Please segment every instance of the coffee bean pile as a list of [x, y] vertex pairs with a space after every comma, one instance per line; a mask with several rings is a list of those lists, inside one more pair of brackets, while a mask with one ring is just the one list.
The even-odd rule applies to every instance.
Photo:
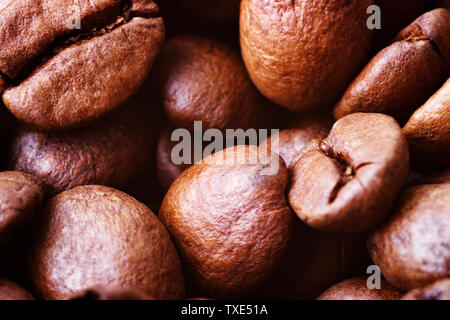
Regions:
[[0, 261], [0, 299], [145, 300], [203, 298], [209, 299], [450, 300], [450, 14], [448, 1], [403, 0], [165, 0], [1, 0], [0, 5]]

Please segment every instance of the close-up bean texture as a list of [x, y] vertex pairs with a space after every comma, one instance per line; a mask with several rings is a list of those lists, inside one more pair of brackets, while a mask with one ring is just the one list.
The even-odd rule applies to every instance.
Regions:
[[[0, 300], [69, 300], [69, 304], [100, 304], [91, 300], [140, 300], [161, 310], [167, 319], [248, 315], [277, 319], [280, 311], [299, 313], [298, 304], [289, 304], [277, 309], [275, 300], [360, 300], [450, 300], [450, 2], [443, 0], [0, 0]], [[147, 300], [180, 300], [175, 305]]]

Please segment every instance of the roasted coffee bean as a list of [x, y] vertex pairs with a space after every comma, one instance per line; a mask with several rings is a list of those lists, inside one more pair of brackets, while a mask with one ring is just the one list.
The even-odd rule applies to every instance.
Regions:
[[[166, 195], [160, 209], [159, 216], [168, 229], [177, 247], [183, 264], [187, 282], [194, 294], [212, 297], [237, 297], [244, 296], [260, 285], [278, 263], [287, 246], [293, 221], [293, 216], [284, 196], [288, 181], [288, 174], [282, 160], [275, 154], [269, 154], [270, 165], [278, 165], [278, 170], [273, 174], [265, 174], [266, 164], [258, 159], [259, 149], [254, 146], [238, 146], [223, 150], [208, 157], [184, 171], [172, 185]], [[253, 164], [243, 161], [246, 159], [256, 159]]]
[[402, 297], [402, 292], [383, 280], [381, 283], [381, 288], [377, 289], [378, 288], [368, 289], [367, 278], [363, 277], [358, 277], [345, 280], [329, 288], [318, 297], [317, 300], [398, 300]]
[[184, 298], [184, 281], [178, 256], [165, 228], [151, 210], [133, 198], [117, 190], [102, 186], [81, 186], [62, 193], [50, 200], [41, 216], [31, 254], [30, 273], [36, 289], [44, 299], [67, 299], [95, 286], [109, 286], [134, 289], [157, 299]]
[[426, 13], [400, 32], [394, 43], [377, 54], [361, 72], [347, 89], [344, 95], [334, 109], [335, 118], [340, 118], [351, 113], [360, 112], [377, 112], [389, 114], [403, 122], [436, 91], [448, 77], [450, 70], [450, 11], [441, 8]]
[[386, 216], [397, 194], [405, 183], [409, 169], [409, 158], [407, 142], [399, 126], [392, 117], [381, 114], [370, 114], [356, 113], [343, 118], [335, 123], [327, 138], [315, 144], [316, 146], [299, 158], [292, 168], [292, 185], [289, 191], [289, 203], [296, 213], [304, 222], [313, 227], [324, 231], [339, 232], [356, 232], [368, 230], [373, 227]]
[[[332, 300], [447, 299], [450, 255], [450, 111], [449, 107], [450, 41], [450, 13], [444, 0], [0, 0], [0, 299], [33, 299], [21, 285], [38, 298], [73, 300], [244, 299], [307, 299]], [[199, 308], [180, 311], [198, 315]], [[269, 316], [278, 317], [269, 307]]]
[[315, 109], [333, 104], [337, 101], [347, 85], [360, 70], [369, 53], [372, 33], [366, 26], [366, 9], [374, 2], [370, 0], [340, 0], [334, 1], [312, 0], [289, 1], [261, 0], [243, 0], [241, 4], [240, 25], [240, 38], [243, 57], [251, 78], [260, 92], [270, 100], [290, 110], [299, 111]]
[[43, 192], [41, 184], [37, 179], [27, 174], [20, 172], [0, 172], [0, 246], [4, 245], [7, 241], [21, 231], [26, 224], [30, 222], [38, 209], [43, 197]]
[[450, 78], [440, 90], [435, 93], [423, 106], [417, 109], [403, 128], [403, 131], [408, 141], [414, 165], [424, 170], [430, 170], [447, 167], [450, 163]]
[[172, 122], [183, 128], [193, 129], [194, 121], [202, 121], [203, 130], [211, 128], [225, 129], [242, 128], [252, 128], [261, 126], [267, 110], [267, 104], [251, 83], [239, 54], [232, 49], [212, 39], [188, 36], [182, 36], [170, 39], [162, 50], [157, 69], [155, 79], [165, 111]]
[[422, 288], [417, 288], [410, 291], [403, 296], [401, 300], [450, 300], [450, 278], [443, 278], [445, 279], [438, 280], [429, 285]]
[[34, 297], [28, 292], [17, 284], [13, 282], [3, 278], [0, 278], [0, 301], [3, 300], [34, 300]]
[[133, 0], [129, 1], [111, 0], [80, 0], [75, 3], [80, 12], [80, 29], [71, 26], [69, 22], [73, 13], [72, 2], [57, 0], [12, 0], [0, 12], [0, 87], [5, 105], [21, 121], [41, 129], [64, 129], [78, 127], [94, 120], [118, 107], [135, 93], [141, 85], [150, 70], [164, 38], [164, 24], [156, 4], [150, 0]]
[[53, 195], [80, 185], [95, 184], [100, 184], [114, 187], [123, 188], [138, 174], [145, 168], [151, 155], [151, 147], [156, 137], [157, 128], [153, 128], [146, 109], [133, 102], [122, 109], [109, 116], [101, 122], [88, 127], [70, 131], [58, 132], [42, 132], [26, 127], [19, 129], [13, 139], [10, 149], [10, 157], [9, 164], [12, 169], [29, 173], [39, 178], [43, 183], [48, 194]]
[[384, 277], [392, 284], [399, 288], [406, 290], [427, 285], [438, 279], [450, 276], [450, 267], [449, 263], [450, 253], [450, 183], [417, 186], [407, 189], [401, 196], [394, 210], [394, 216], [369, 236], [368, 241], [369, 252], [374, 262], [379, 266]]

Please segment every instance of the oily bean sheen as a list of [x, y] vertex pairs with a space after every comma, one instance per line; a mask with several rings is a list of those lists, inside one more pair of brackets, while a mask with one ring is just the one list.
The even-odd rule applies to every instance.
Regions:
[[165, 228], [151, 210], [133, 198], [117, 190], [102, 186], [81, 186], [62, 193], [49, 201], [38, 223], [37, 234], [31, 254], [30, 272], [36, 289], [44, 299], [67, 299], [95, 286], [109, 286], [137, 290], [147, 295], [160, 299], [184, 298], [184, 284], [181, 267], [178, 256]]
[[152, 128], [148, 127], [149, 123], [146, 111], [136, 105], [128, 106], [131, 107], [119, 110], [101, 122], [85, 128], [61, 132], [42, 132], [26, 127], [19, 129], [12, 141], [10, 152], [9, 166], [15, 170], [26, 172], [39, 178], [45, 186], [46, 192], [53, 195], [80, 185], [93, 184], [99, 184], [122, 188], [126, 186], [147, 164], [150, 157], [152, 141]]
[[427, 285], [440, 278], [450, 276], [450, 245], [450, 185], [449, 183], [416, 186], [408, 189], [403, 193], [396, 206], [394, 216], [385, 224], [373, 232], [368, 239], [369, 252], [375, 264], [379, 266], [384, 277], [392, 284], [399, 288], [406, 290]]
[[260, 0], [243, 0], [241, 4], [240, 23], [240, 39], [243, 57], [251, 78], [259, 90], [270, 100], [288, 109], [299, 111], [331, 105], [337, 101], [347, 85], [359, 71], [369, 52], [372, 32], [366, 26], [366, 10], [374, 2], [370, 0], [300, 0], [292, 1]]
[[3, 278], [0, 278], [0, 301], [5, 300], [34, 300], [34, 297], [28, 292], [17, 284], [13, 282]]
[[450, 278], [445, 278], [436, 281], [422, 288], [418, 288], [411, 290], [405, 294], [402, 298], [402, 300], [450, 300]]
[[396, 196], [406, 181], [409, 169], [409, 158], [407, 142], [400, 128], [393, 118], [382, 114], [369, 114], [357, 113], [348, 116], [336, 122], [327, 138], [322, 141], [318, 142], [316, 146], [299, 158], [292, 168], [292, 185], [289, 192], [289, 201], [291, 206], [300, 218], [310, 226], [324, 231], [341, 232], [355, 232], [367, 230], [376, 225], [388, 212]]
[[27, 174], [20, 172], [10, 172], [0, 172], [0, 246], [4, 244], [29, 222], [34, 215], [43, 198], [43, 191], [40, 184], [37, 179]]
[[223, 129], [255, 127], [259, 125], [258, 119], [264, 112], [264, 101], [252, 84], [238, 53], [225, 45], [211, 39], [199, 37], [181, 36], [170, 39], [162, 50], [157, 69], [157, 84], [163, 105], [168, 116], [176, 125], [193, 130], [194, 120], [202, 121], [203, 129], [216, 128]]
[[355, 112], [377, 112], [389, 114], [402, 121], [407, 118], [435, 92], [448, 77], [450, 70], [450, 11], [440, 8], [424, 14], [399, 33], [394, 43], [377, 54], [361, 72], [347, 89], [344, 95], [334, 109], [336, 119]]
[[[13, 0], [0, 11], [0, 87], [5, 105], [17, 118], [30, 125], [49, 130], [77, 127], [92, 121], [116, 108], [137, 91], [146, 77], [163, 42], [164, 36], [164, 26], [162, 18], [158, 18], [159, 10], [152, 0], [80, 0], [76, 2], [57, 0]], [[77, 5], [81, 13], [80, 29], [71, 28], [69, 21], [73, 10], [70, 9], [73, 4]]]
[[408, 141], [414, 164], [423, 169], [428, 170], [445, 167], [450, 164], [450, 78], [440, 90], [439, 90], [421, 107], [417, 109], [403, 128], [403, 131]]
[[367, 286], [367, 277], [358, 277], [345, 280], [329, 288], [318, 297], [317, 300], [399, 300], [402, 295], [402, 292], [383, 280], [381, 283], [381, 289], [369, 289]]
[[293, 217], [284, 195], [288, 181], [288, 174], [283, 162], [276, 154], [270, 154], [271, 165], [279, 164], [277, 172], [270, 174], [265, 174], [266, 167], [262, 161], [244, 161], [244, 159], [254, 159], [259, 152], [256, 146], [238, 146], [229, 148], [205, 158], [202, 163], [195, 164], [183, 172], [179, 178], [172, 184], [164, 199], [160, 209], [159, 216], [168, 229], [178, 248], [187, 278], [187, 284], [198, 296], [219, 297], [233, 297], [244, 296], [257, 287], [270, 273], [278, 263], [287, 246], [291, 231]]

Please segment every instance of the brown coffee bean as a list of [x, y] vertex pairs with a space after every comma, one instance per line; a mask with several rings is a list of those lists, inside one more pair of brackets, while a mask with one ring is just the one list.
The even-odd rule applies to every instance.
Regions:
[[449, 259], [450, 255], [450, 184], [433, 184], [413, 187], [404, 192], [397, 203], [394, 216], [384, 225], [374, 231], [368, 238], [368, 244], [369, 252], [374, 262], [379, 266], [384, 277], [392, 284], [399, 288], [407, 290], [426, 285], [443, 277], [448, 277], [450, 273]]
[[240, 0], [181, 0], [181, 3], [186, 10], [190, 13], [200, 18], [204, 21], [217, 24], [217, 23], [226, 24], [237, 23], [238, 21], [240, 4]]
[[13, 282], [3, 278], [0, 278], [0, 301], [3, 300], [34, 300], [34, 297], [28, 292], [17, 284]]
[[[305, 153], [307, 152], [312, 144], [309, 143], [315, 139], [321, 139], [326, 137], [332, 125], [331, 117], [318, 114], [306, 117], [303, 115], [290, 123], [293, 124], [292, 128], [283, 130], [264, 141], [260, 146], [261, 149], [276, 152], [281, 156], [288, 168], [294, 165], [297, 160]], [[277, 151], [272, 148], [272, 139], [278, 139], [278, 149]]]
[[369, 0], [345, 0], [334, 1], [312, 0], [289, 1], [243, 0], [241, 6], [240, 35], [243, 58], [251, 78], [262, 94], [272, 101], [286, 108], [296, 111], [316, 109], [333, 104], [337, 101], [347, 85], [361, 68], [369, 52], [372, 32], [366, 26], [366, 9], [374, 2]]
[[35, 178], [27, 174], [20, 172], [11, 172], [0, 172], [0, 246], [5, 244], [10, 238], [14, 236], [31, 220], [39, 206], [43, 198], [43, 191], [40, 182]]
[[407, 142], [398, 125], [393, 118], [382, 114], [370, 114], [356, 113], [341, 119], [335, 123], [327, 138], [319, 143], [298, 160], [292, 168], [292, 185], [289, 192], [289, 203], [300, 218], [310, 226], [324, 231], [339, 232], [357, 232], [367, 230], [373, 227], [386, 216], [397, 194], [406, 182], [409, 168], [409, 159]]
[[[450, 249], [450, 99], [449, 95], [450, 53], [450, 10], [435, 8], [448, 0], [75, 0], [0, 0], [0, 276], [0, 299], [34, 298], [8, 278], [31, 287], [38, 298], [80, 300], [237, 299], [311, 299], [328, 300], [447, 299]], [[381, 289], [369, 289], [373, 278], [366, 275], [375, 263], [381, 268]], [[371, 30], [375, 18], [372, 5], [381, 6], [381, 30]]]
[[160, 209], [159, 215], [174, 240], [183, 263], [188, 285], [194, 295], [214, 297], [237, 297], [246, 295], [260, 285], [278, 263], [288, 243], [293, 217], [284, 195], [288, 181], [288, 174], [282, 160], [275, 154], [270, 155], [270, 164], [279, 166], [277, 172], [264, 172], [267, 168], [263, 161], [255, 161], [259, 151], [256, 146], [239, 146], [223, 150], [204, 159], [202, 163], [195, 164], [186, 170], [181, 175], [171, 186], [164, 199]]
[[131, 288], [158, 299], [184, 298], [184, 285], [181, 267], [174, 247], [165, 228], [151, 210], [133, 198], [117, 190], [102, 186], [81, 186], [62, 193], [49, 201], [39, 223], [37, 238], [33, 242], [30, 270], [35, 287], [42, 297], [48, 299], [67, 299], [87, 289], [97, 286], [110, 286], [122, 288]]
[[329, 288], [318, 297], [317, 300], [399, 300], [402, 295], [402, 292], [382, 279], [381, 285], [381, 289], [369, 289], [367, 286], [367, 279], [363, 277], [358, 277], [345, 280]]
[[163, 49], [156, 70], [155, 80], [166, 112], [171, 121], [177, 125], [192, 130], [195, 120], [202, 121], [202, 125], [205, 130], [211, 128], [225, 129], [258, 127], [262, 124], [258, 119], [264, 117], [266, 103], [254, 87], [249, 78], [238, 53], [226, 46], [214, 40], [200, 37], [180, 36], [169, 40]]
[[257, 290], [257, 298], [270, 299], [314, 299], [323, 291], [337, 282], [365, 271], [370, 261], [365, 244], [365, 234], [338, 234], [318, 231], [306, 226], [301, 220], [297, 219], [294, 225], [293, 234], [287, 250], [278, 266], [264, 283], [261, 288]]
[[4, 89], [6, 81], [8, 88], [3, 94], [3, 100], [10, 111], [20, 120], [38, 128], [48, 130], [74, 128], [92, 121], [118, 107], [135, 93], [142, 84], [151, 67], [164, 39], [164, 25], [162, 19], [158, 18], [159, 10], [154, 1], [142, 0], [123, 1], [113, 0], [81, 0], [76, 3], [81, 12], [80, 29], [72, 28], [69, 23], [72, 14], [71, 3], [66, 1], [32, 0], [15, 0], [0, 11], [0, 24], [2, 31], [0, 38], [0, 87]]
[[446, 278], [435, 281], [431, 284], [426, 286], [422, 288], [417, 288], [410, 291], [403, 296], [401, 300], [450, 300], [450, 278]]
[[44, 183], [47, 193], [53, 195], [80, 185], [99, 184], [122, 188], [126, 186], [147, 164], [151, 155], [151, 149], [157, 130], [156, 128], [148, 128], [152, 125], [145, 108], [130, 102], [126, 107], [111, 115], [100, 123], [84, 128], [72, 131], [58, 132], [42, 132], [24, 127], [18, 130], [12, 142], [10, 149], [10, 167], [36, 176]]
[[450, 163], [450, 78], [440, 90], [435, 93], [423, 106], [417, 109], [403, 128], [403, 131], [408, 141], [412, 156], [413, 164], [425, 170], [430, 170], [447, 167]]
[[110, 287], [95, 287], [86, 290], [83, 292], [70, 298], [70, 300], [152, 300], [149, 296], [135, 290]]
[[450, 70], [450, 11], [441, 8], [426, 13], [400, 32], [394, 43], [377, 54], [368, 64], [347, 89], [344, 95], [334, 109], [335, 118], [340, 118], [351, 113], [360, 112], [377, 112], [389, 114], [402, 121], [408, 118], [416, 108], [423, 104], [439, 87], [448, 77]]

